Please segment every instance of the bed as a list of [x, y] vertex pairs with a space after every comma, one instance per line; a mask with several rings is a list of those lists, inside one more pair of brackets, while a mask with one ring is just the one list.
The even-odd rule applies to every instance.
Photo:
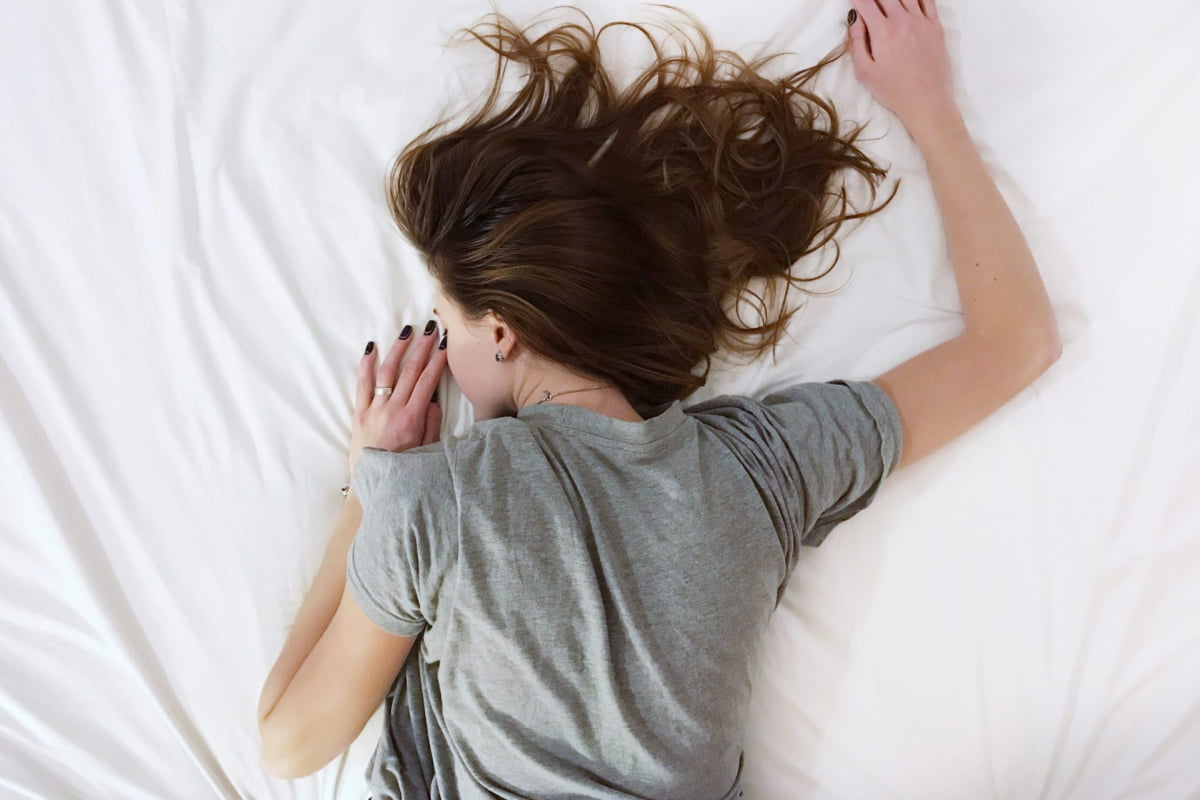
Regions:
[[[5, 3], [0, 40], [0, 346], [0, 487], [4, 508], [0, 563], [0, 796], [18, 798], [365, 798], [362, 772], [383, 723], [378, 712], [351, 749], [315, 776], [287, 783], [261, 769], [254, 712], [259, 691], [315, 572], [341, 500], [355, 368], [364, 345], [428, 318], [432, 285], [419, 259], [394, 230], [381, 193], [387, 161], [451, 96], [466, 96], [493, 67], [483, 48], [442, 49], [450, 35], [491, 9], [467, 0]], [[745, 746], [748, 798], [1080, 800], [1200, 798], [1200, 225], [1195, 224], [1200, 130], [1200, 8], [1191, 2], [940, 2], [965, 120], [1038, 258], [1065, 344], [1062, 359], [1015, 399], [951, 445], [889, 478], [874, 503], [801, 558], [765, 642]], [[940, 219], [920, 154], [902, 126], [856, 82], [848, 56], [819, 83], [846, 117], [870, 122], [864, 147], [904, 183], [890, 208], [841, 234], [841, 261], [793, 324], [775, 362], [716, 362], [710, 381], [689, 403], [728, 392], [761, 396], [791, 381], [870, 378], [961, 331], [961, 313]], [[687, 3], [723, 46], [751, 55], [787, 49], [794, 68], [812, 63], [841, 40], [847, 4], [800, 0]], [[648, 3], [580, 2], [596, 21], [655, 18]], [[447, 375], [441, 388], [448, 436], [470, 426], [470, 408]], [[505, 0], [494, 7], [524, 22], [550, 4]]]

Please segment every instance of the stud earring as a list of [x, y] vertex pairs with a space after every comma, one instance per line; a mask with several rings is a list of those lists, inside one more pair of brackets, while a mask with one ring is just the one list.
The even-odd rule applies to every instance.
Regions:
[[495, 361], [500, 362], [504, 360], [504, 358], [503, 354], [499, 351], [497, 351], [495, 355]]

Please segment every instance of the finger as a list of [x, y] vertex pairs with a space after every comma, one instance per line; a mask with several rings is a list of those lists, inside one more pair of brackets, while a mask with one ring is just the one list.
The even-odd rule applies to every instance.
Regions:
[[904, 8], [900, 0], [875, 0], [876, 3], [886, 17], [895, 17], [904, 12]]
[[431, 403], [427, 406], [424, 433], [422, 445], [430, 444], [439, 440], [443, 415], [440, 404], [436, 403]]
[[936, 0], [920, 0], [923, 12], [927, 18], [934, 21], [938, 21], [939, 18], [936, 4]]
[[[396, 379], [394, 391], [390, 399], [402, 404], [407, 404], [433, 355], [439, 340], [437, 333], [436, 321], [431, 319], [425, 330], [430, 331], [417, 337], [417, 341], [409, 348], [401, 362]], [[430, 389], [421, 402], [428, 402], [432, 389]]]
[[436, 390], [447, 362], [447, 351], [442, 345], [447, 337], [444, 333], [438, 347], [433, 349], [422, 371], [414, 384], [411, 394], [410, 401], [414, 402], [419, 406], [430, 403], [434, 392]]
[[375, 372], [376, 349], [373, 341], [368, 343], [359, 364], [355, 407], [356, 413], [364, 410], [370, 405], [373, 393]]
[[412, 325], [404, 325], [399, 338], [394, 341], [386, 357], [379, 366], [376, 376], [376, 385], [380, 386], [395, 387], [399, 365], [411, 339]]
[[851, 0], [851, 4], [868, 29], [874, 26], [881, 26], [885, 18], [882, 12], [874, 0]]
[[859, 19], [847, 29], [851, 39], [850, 43], [852, 59], [857, 69], [861, 70], [870, 66], [873, 62], [873, 58], [868, 46], [865, 26]]

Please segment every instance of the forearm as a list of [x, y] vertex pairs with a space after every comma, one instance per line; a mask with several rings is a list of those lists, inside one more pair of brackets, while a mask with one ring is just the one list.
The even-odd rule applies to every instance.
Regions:
[[1058, 331], [1051, 305], [1035, 261], [1020, 228], [987, 169], [956, 106], [924, 126], [909, 127], [926, 161], [947, 236], [949, 253], [955, 273], [967, 332], [1009, 339], [1029, 335], [1034, 345], [1058, 346]]
[[328, 543], [323, 561], [299, 611], [279, 656], [264, 684], [258, 708], [260, 722], [270, 713], [325, 631], [337, 610], [345, 585], [346, 557], [362, 517], [362, 507], [352, 490], [344, 500], [332, 538]]

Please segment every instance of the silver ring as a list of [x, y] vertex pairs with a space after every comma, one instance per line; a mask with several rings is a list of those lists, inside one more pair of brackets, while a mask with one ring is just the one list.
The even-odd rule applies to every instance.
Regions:
[[392, 387], [380, 386], [375, 386], [375, 396], [386, 395], [390, 395], [393, 391]]

